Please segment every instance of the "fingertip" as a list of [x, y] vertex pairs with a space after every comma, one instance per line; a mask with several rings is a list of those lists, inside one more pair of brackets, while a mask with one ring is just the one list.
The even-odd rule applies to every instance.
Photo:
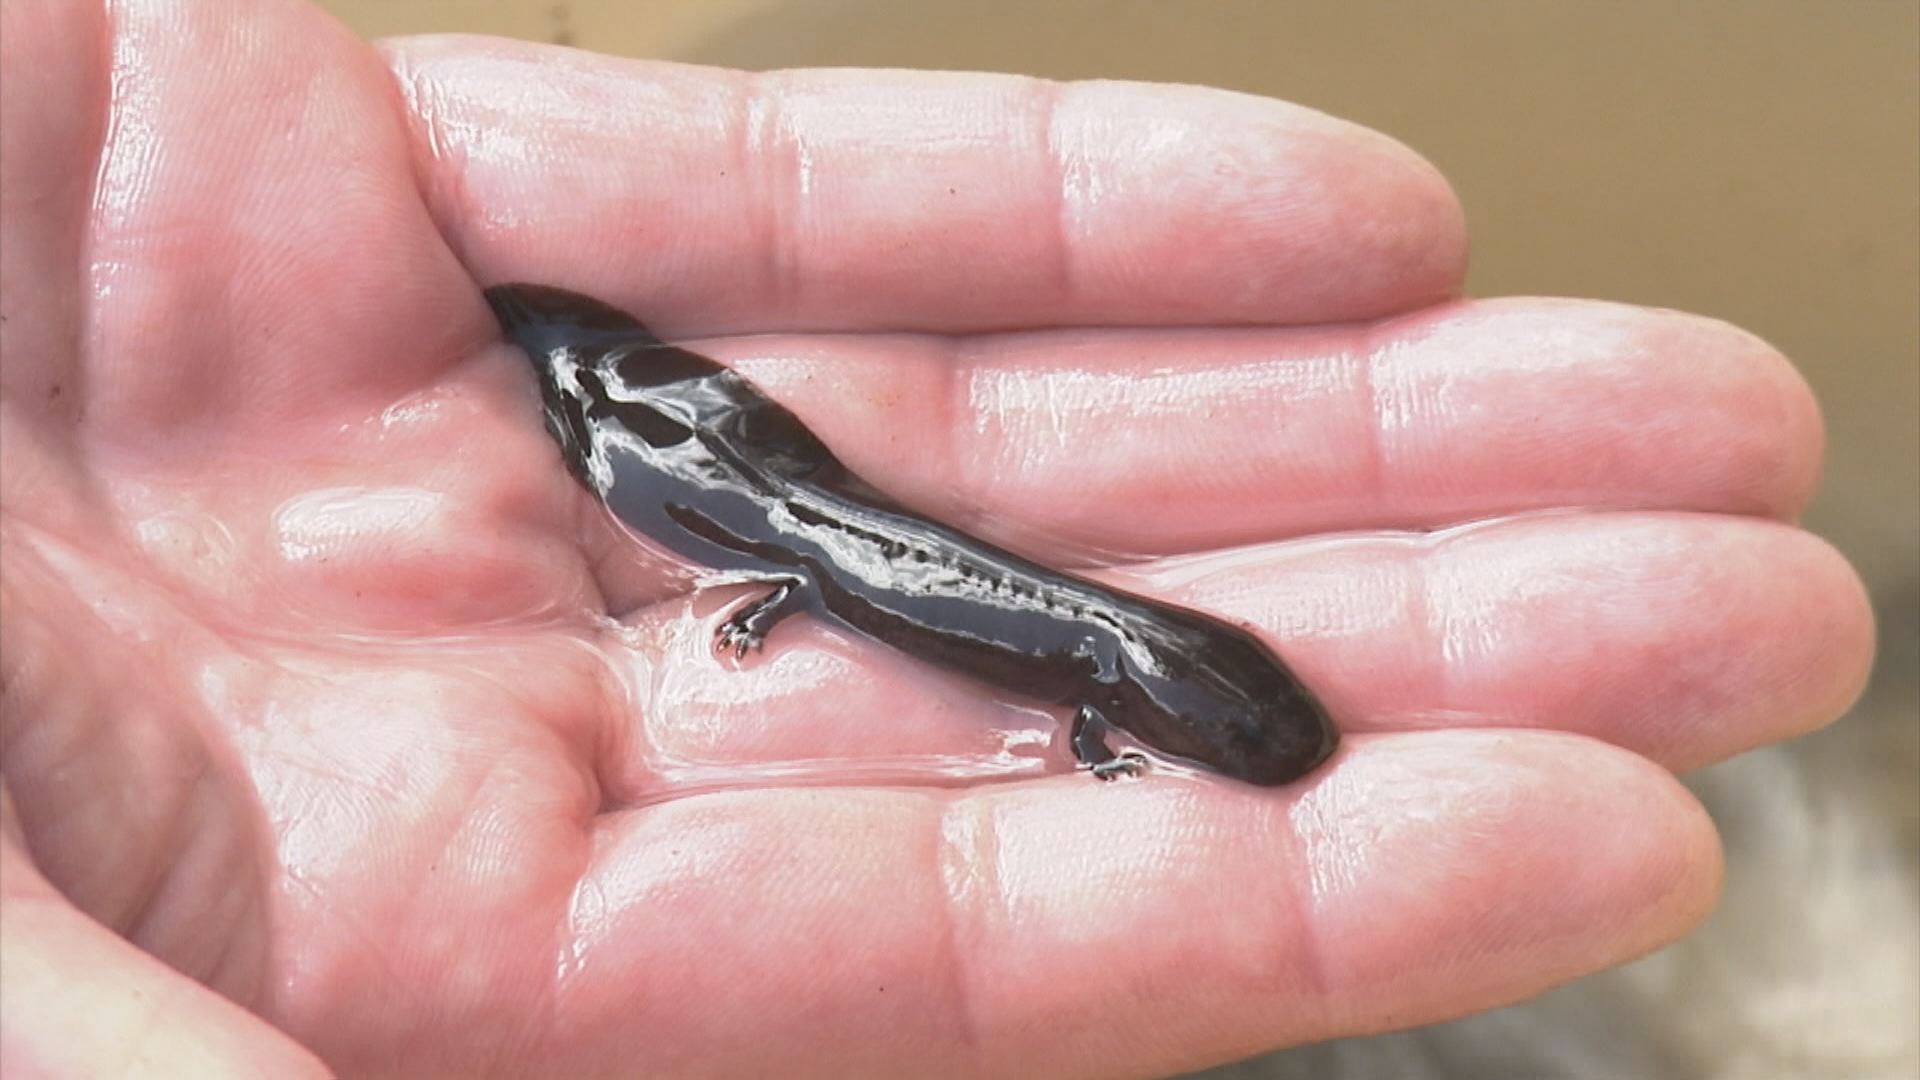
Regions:
[[1826, 726], [1843, 717], [1864, 694], [1872, 674], [1877, 642], [1877, 630], [1872, 598], [1860, 576], [1845, 555], [1824, 537], [1796, 528], [1781, 526], [1781, 544], [1788, 550], [1782, 557], [1782, 581], [1799, 595], [1800, 603], [1790, 607], [1799, 617], [1793, 627], [1783, 629], [1783, 637], [1807, 653], [1800, 664], [1784, 662], [1781, 666], [1790, 673], [1797, 670], [1811, 685], [1786, 700], [1798, 700], [1800, 707], [1783, 719], [1781, 737], [1803, 734]]
[[1078, 287], [1084, 297], [1127, 297], [1135, 315], [1114, 311], [1113, 322], [1139, 321], [1140, 301], [1149, 298], [1167, 312], [1153, 322], [1206, 321], [1283, 323], [1360, 320], [1410, 310], [1457, 294], [1464, 279], [1467, 248], [1464, 210], [1448, 182], [1429, 161], [1388, 136], [1300, 105], [1211, 87], [1097, 82], [1064, 85], [1055, 112], [1053, 146], [1065, 176], [1063, 225]]
[[1395, 141], [1289, 103], [1202, 87], [1106, 82], [1057, 84], [1005, 75], [883, 71], [806, 71], [762, 75], [554, 53], [497, 42], [412, 40], [386, 46], [407, 98], [423, 187], [449, 244], [479, 277], [560, 281], [640, 307], [679, 333], [782, 329], [920, 329], [946, 332], [1084, 325], [1276, 324], [1364, 319], [1411, 309], [1459, 290], [1465, 242], [1458, 202], [1433, 167]]
[[1357, 242], [1375, 252], [1372, 262], [1379, 267], [1397, 267], [1408, 300], [1401, 310], [1416, 310], [1461, 296], [1469, 265], [1469, 231], [1464, 207], [1452, 185], [1439, 168], [1408, 145], [1385, 134], [1366, 129], [1356, 129], [1371, 146], [1381, 179], [1391, 185], [1389, 197], [1378, 200], [1389, 213], [1377, 214], [1358, 230]]
[[1703, 919], [1717, 900], [1723, 870], [1717, 833], [1701, 806], [1672, 776], [1643, 758], [1589, 738], [1548, 733], [1465, 730], [1357, 740], [1334, 772], [1307, 792], [1293, 810], [1311, 887], [1305, 921], [1317, 948], [1331, 1029], [1348, 1034], [1439, 1020], [1519, 1000], [1568, 979], [1630, 960], [1680, 935]]
[[[1642, 709], [1638, 730], [1623, 729], [1620, 741], [1678, 771], [1700, 767], [1752, 748], [1809, 734], [1840, 719], [1865, 690], [1874, 657], [1875, 627], [1871, 601], [1860, 578], [1843, 554], [1820, 536], [1781, 522], [1748, 522], [1736, 530], [1704, 518], [1691, 526], [1692, 550], [1674, 552], [1686, 560], [1670, 566], [1669, 582], [1691, 582], [1690, 593], [1711, 613], [1689, 616], [1687, 595], [1675, 589], [1664, 624], [1679, 632], [1664, 638], [1671, 658], [1658, 668], [1647, 666], [1639, 674], [1640, 698], [1655, 706]], [[1641, 579], [1649, 591], [1661, 587], [1655, 574]]]
[[1825, 427], [1819, 404], [1810, 385], [1785, 353], [1752, 331], [1717, 318], [1676, 311], [1652, 311], [1645, 344], [1647, 352], [1692, 373], [1727, 422], [1714, 427], [1723, 433], [1713, 457], [1723, 463], [1721, 485], [1735, 509], [1791, 520], [1807, 508], [1819, 484], [1825, 445]]

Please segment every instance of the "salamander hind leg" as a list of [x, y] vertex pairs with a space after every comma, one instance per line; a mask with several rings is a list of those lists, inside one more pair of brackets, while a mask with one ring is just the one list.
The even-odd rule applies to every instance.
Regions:
[[806, 578], [795, 576], [768, 579], [774, 584], [773, 590], [764, 596], [741, 604], [721, 624], [716, 633], [716, 648], [723, 653], [731, 651], [736, 658], [742, 658], [749, 649], [760, 650], [774, 625], [805, 607], [807, 583]]
[[1105, 740], [1111, 727], [1097, 709], [1089, 705], [1081, 705], [1075, 714], [1070, 731], [1070, 745], [1077, 761], [1087, 766], [1094, 777], [1107, 782], [1122, 776], [1136, 776], [1146, 768], [1146, 758], [1135, 752], [1115, 753]]

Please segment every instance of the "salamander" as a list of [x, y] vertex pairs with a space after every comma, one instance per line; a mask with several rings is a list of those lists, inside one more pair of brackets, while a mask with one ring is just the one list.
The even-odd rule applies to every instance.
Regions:
[[1119, 729], [1155, 752], [1257, 785], [1280, 785], [1305, 775], [1334, 752], [1339, 735], [1322, 704], [1276, 653], [1243, 628], [1196, 611], [1125, 592], [1050, 568], [904, 508], [857, 477], [792, 413], [735, 372], [706, 357], [664, 342], [628, 313], [582, 295], [546, 286], [510, 283], [485, 294], [507, 337], [525, 353], [538, 377], [547, 425], [570, 471], [623, 525], [679, 556], [734, 578], [764, 583], [768, 591], [735, 607], [718, 626], [716, 647], [739, 656], [761, 647], [776, 624], [800, 611], [826, 618], [904, 653], [1027, 698], [1073, 710], [1068, 739], [1077, 761], [1102, 780], [1142, 771], [1142, 755], [1111, 750], [1109, 729]]

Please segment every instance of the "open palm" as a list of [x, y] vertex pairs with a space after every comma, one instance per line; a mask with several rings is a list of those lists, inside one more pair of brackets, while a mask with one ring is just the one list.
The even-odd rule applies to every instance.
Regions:
[[[1704, 916], [1719, 882], [1712, 827], [1671, 774], [1832, 719], [1859, 688], [1872, 631], [1857, 584], [1830, 548], [1789, 526], [1816, 477], [1820, 422], [1802, 382], [1765, 344], [1707, 319], [1584, 302], [1456, 300], [1465, 247], [1457, 205], [1432, 169], [1382, 137], [1282, 103], [1185, 88], [896, 73], [738, 75], [469, 38], [366, 46], [301, 5], [149, 2], [5, 7], [3, 294], [4, 971], [6, 1064], [220, 1063], [266, 1076], [313, 1060], [354, 1075], [509, 1074], [1142, 1075], [1491, 1007], [1654, 948]], [[1258, 628], [1324, 696], [1349, 738], [1327, 768], [1283, 790], [1165, 774], [1101, 785], [1030, 746], [1033, 716], [879, 647], [797, 620], [736, 669], [699, 632], [713, 605], [612, 536], [545, 437], [525, 364], [500, 342], [479, 290], [499, 280], [544, 281], [598, 295], [748, 371], [878, 487], [944, 521]], [[999, 783], [935, 782], [969, 762], [999, 762]]]

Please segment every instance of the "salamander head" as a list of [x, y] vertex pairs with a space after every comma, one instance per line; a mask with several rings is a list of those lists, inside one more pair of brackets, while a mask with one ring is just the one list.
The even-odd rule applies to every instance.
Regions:
[[636, 319], [605, 303], [558, 288], [512, 283], [488, 289], [484, 295], [508, 337], [525, 353], [540, 385], [548, 430], [553, 434], [571, 471], [595, 492], [606, 498], [616, 481], [607, 454], [616, 445], [653, 468], [668, 468], [672, 460], [704, 461], [709, 455], [692, 444], [695, 431], [712, 431], [751, 405], [771, 405], [725, 367], [698, 354], [664, 343]]
[[[624, 313], [586, 297], [545, 286], [515, 284], [492, 287], [483, 294], [510, 341], [521, 349], [534, 372], [540, 388], [547, 428], [555, 439], [570, 470], [590, 487], [596, 487], [589, 462], [594, 450], [587, 417], [595, 405], [597, 381], [590, 375], [608, 349], [639, 334], [652, 338], [645, 328]], [[590, 377], [583, 385], [583, 368]]]
[[556, 357], [569, 356], [580, 366], [602, 371], [609, 383], [631, 388], [665, 386], [724, 372], [724, 367], [711, 360], [663, 342], [638, 319], [601, 301], [562, 289], [542, 285], [510, 284], [489, 288], [484, 295], [506, 334], [525, 352], [537, 371], [545, 374]]
[[605, 353], [609, 348], [662, 343], [643, 324], [619, 309], [585, 296], [549, 286], [522, 284], [507, 284], [486, 289], [484, 296], [507, 335], [525, 351], [537, 369], [548, 356], [565, 349], [581, 354]]

